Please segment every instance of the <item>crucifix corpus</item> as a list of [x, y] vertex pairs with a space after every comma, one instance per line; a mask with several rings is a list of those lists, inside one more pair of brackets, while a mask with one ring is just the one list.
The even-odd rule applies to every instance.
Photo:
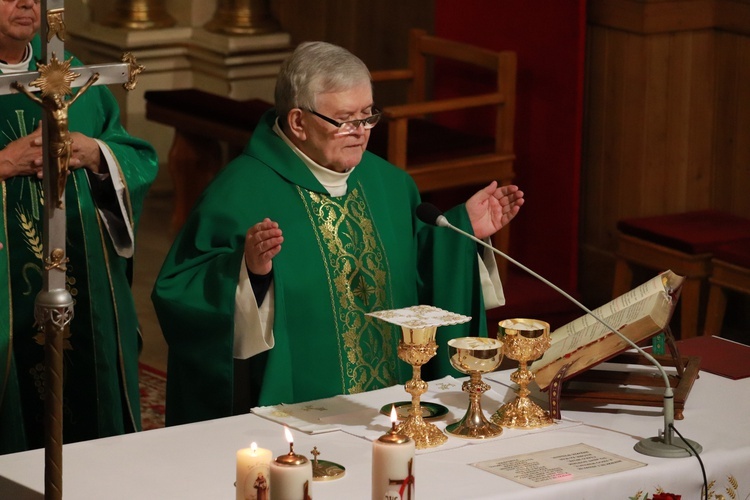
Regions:
[[43, 188], [45, 193], [43, 251], [45, 261], [43, 286], [35, 300], [35, 319], [45, 335], [45, 499], [62, 499], [62, 464], [63, 338], [73, 316], [73, 299], [66, 287], [66, 225], [64, 197], [70, 157], [72, 140], [68, 128], [68, 108], [92, 85], [122, 83], [126, 91], [135, 88], [136, 78], [143, 70], [129, 53], [124, 55], [121, 63], [82, 66], [71, 69], [72, 57], [65, 61], [64, 46], [66, 31], [64, 20], [64, 0], [41, 0], [41, 27], [42, 53], [38, 71], [0, 75], [0, 95], [21, 92], [42, 107], [43, 167]]

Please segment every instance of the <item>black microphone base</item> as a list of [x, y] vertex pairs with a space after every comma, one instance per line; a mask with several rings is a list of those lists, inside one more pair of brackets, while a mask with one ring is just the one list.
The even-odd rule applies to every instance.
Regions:
[[679, 458], [688, 457], [694, 454], [690, 447], [698, 454], [702, 452], [702, 446], [696, 442], [688, 439], [684, 439], [674, 436], [671, 444], [667, 444], [662, 437], [654, 437], [641, 439], [634, 447], [635, 451], [645, 455], [664, 458]]

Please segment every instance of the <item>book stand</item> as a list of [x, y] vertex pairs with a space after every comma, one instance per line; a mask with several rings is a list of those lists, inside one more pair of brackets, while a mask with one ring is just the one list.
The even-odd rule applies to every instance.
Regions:
[[[561, 418], [560, 405], [561, 399], [593, 403], [635, 405], [639, 406], [662, 407], [664, 383], [663, 378], [656, 367], [638, 352], [627, 352], [627, 347], [606, 361], [609, 363], [651, 366], [653, 371], [590, 370], [594, 365], [589, 366], [585, 370], [572, 374], [567, 373], [570, 364], [563, 365], [547, 388], [542, 390], [548, 392], [550, 415], [557, 420]], [[700, 356], [681, 356], [675, 342], [671, 330], [668, 325], [664, 330], [670, 355], [653, 356], [666, 369], [674, 394], [674, 417], [678, 420], [683, 419], [684, 406], [695, 379], [699, 376]], [[653, 391], [632, 391], [626, 386], [633, 386], [653, 388]], [[579, 383], [585, 384], [585, 388], [572, 387]], [[599, 388], [591, 388], [594, 383]], [[661, 332], [655, 332], [650, 338]]]

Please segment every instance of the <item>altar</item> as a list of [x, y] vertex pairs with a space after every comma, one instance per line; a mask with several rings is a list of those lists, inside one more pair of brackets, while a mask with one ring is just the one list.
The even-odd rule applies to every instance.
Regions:
[[[293, 433], [295, 451], [311, 458], [310, 451], [317, 447], [321, 458], [344, 465], [346, 472], [342, 479], [313, 483], [312, 495], [314, 499], [370, 498], [372, 437], [387, 431], [391, 421], [378, 410], [389, 403], [409, 399], [401, 386], [353, 396], [344, 396], [280, 408], [256, 408], [257, 413], [67, 445], [63, 446], [63, 490], [65, 498], [152, 499], [235, 499], [235, 452], [255, 442], [278, 456], [288, 451], [282, 424], [287, 425]], [[563, 405], [562, 419], [552, 426], [531, 430], [505, 429], [501, 436], [487, 440], [468, 440], [450, 436], [443, 446], [418, 451], [415, 458], [416, 498], [508, 499], [621, 499], [650, 497], [660, 489], [680, 495], [686, 500], [701, 498], [703, 479], [700, 463], [695, 457], [664, 459], [639, 454], [632, 448], [641, 438], [655, 436], [663, 423], [660, 409], [608, 405], [599, 407]], [[708, 492], [742, 499], [750, 496], [750, 435], [747, 431], [747, 416], [750, 412], [750, 378], [732, 380], [701, 371], [684, 409], [684, 420], [676, 422], [677, 431], [702, 445], [701, 457], [710, 487]], [[628, 471], [535, 488], [529, 487], [485, 471], [471, 464], [582, 444], [643, 464]], [[44, 450], [0, 456], [0, 498], [23, 500], [44, 498]], [[432, 420], [441, 429], [462, 417], [468, 396], [460, 390], [462, 379], [447, 378], [432, 382], [422, 399], [445, 405], [449, 413]], [[486, 374], [485, 380], [491, 387], [481, 400], [487, 414], [515, 396], [508, 370]]]

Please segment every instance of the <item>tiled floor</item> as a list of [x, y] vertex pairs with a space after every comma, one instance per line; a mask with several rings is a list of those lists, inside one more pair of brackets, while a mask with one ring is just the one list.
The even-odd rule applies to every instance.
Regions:
[[165, 372], [167, 364], [167, 346], [162, 335], [150, 298], [154, 282], [173, 239], [173, 235], [169, 225], [171, 213], [172, 199], [169, 193], [152, 190], [146, 201], [137, 236], [133, 291], [143, 335], [143, 348], [140, 358], [141, 362]]

